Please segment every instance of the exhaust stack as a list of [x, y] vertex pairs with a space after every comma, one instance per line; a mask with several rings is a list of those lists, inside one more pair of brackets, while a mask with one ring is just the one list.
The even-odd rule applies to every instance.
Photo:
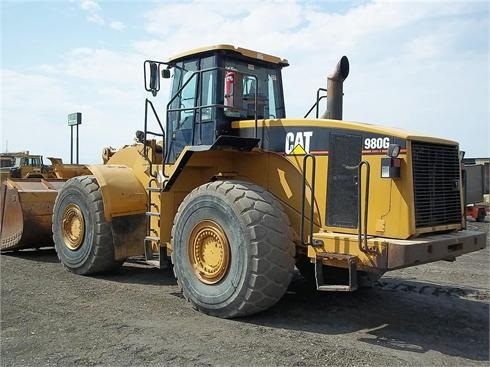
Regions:
[[338, 63], [334, 72], [327, 79], [327, 109], [321, 118], [340, 120], [342, 119], [343, 107], [343, 83], [349, 74], [349, 62], [347, 57], [343, 56]]

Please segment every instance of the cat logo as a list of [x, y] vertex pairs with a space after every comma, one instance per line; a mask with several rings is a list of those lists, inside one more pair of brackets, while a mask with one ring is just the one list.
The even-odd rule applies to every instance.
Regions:
[[304, 155], [310, 153], [310, 144], [311, 138], [313, 134], [313, 131], [309, 131], [301, 132], [301, 131], [296, 133], [290, 132], [286, 133], [285, 144], [285, 153], [288, 155]]

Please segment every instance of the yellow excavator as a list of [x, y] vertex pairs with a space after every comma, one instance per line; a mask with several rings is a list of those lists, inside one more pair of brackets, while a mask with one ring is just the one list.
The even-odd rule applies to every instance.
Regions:
[[[185, 298], [198, 310], [211, 315], [227, 318], [249, 315], [267, 309], [276, 303], [287, 290], [295, 267], [321, 291], [353, 291], [366, 282], [375, 280], [388, 271], [440, 260], [453, 261], [457, 256], [485, 248], [486, 234], [465, 229], [459, 146], [454, 141], [414, 134], [402, 130], [342, 120], [343, 83], [349, 72], [349, 61], [344, 55], [327, 82], [327, 89], [320, 88], [313, 106], [305, 118], [286, 118], [281, 71], [289, 63], [285, 59], [229, 45], [216, 45], [182, 53], [165, 62], [148, 60], [144, 62], [145, 89], [156, 97], [163, 79], [172, 79], [164, 124], [150, 98], [145, 100], [145, 122], [143, 130], [137, 132], [137, 142], [117, 150], [105, 150], [103, 165], [87, 165], [88, 174], [73, 177], [58, 188], [53, 208], [52, 229], [55, 248], [61, 262], [70, 271], [82, 275], [106, 272], [118, 267], [129, 257], [142, 256], [151, 264], [162, 268], [172, 262], [175, 275]], [[320, 101], [327, 100], [327, 111], [320, 116]]]

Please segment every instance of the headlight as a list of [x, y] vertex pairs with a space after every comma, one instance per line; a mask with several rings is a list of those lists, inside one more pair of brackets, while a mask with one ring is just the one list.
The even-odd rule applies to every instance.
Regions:
[[397, 158], [400, 152], [400, 146], [397, 144], [389, 144], [388, 151], [387, 150], [387, 155], [392, 158]]

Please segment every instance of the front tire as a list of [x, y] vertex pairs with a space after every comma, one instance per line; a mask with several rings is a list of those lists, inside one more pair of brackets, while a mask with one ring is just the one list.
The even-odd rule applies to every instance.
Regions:
[[54, 243], [58, 257], [65, 268], [74, 273], [84, 275], [107, 272], [119, 266], [123, 263], [114, 259], [113, 239], [111, 223], [105, 220], [103, 203], [100, 188], [94, 176], [79, 176], [70, 179], [63, 186], [57, 196], [53, 210], [53, 222], [52, 226]]
[[200, 186], [189, 194], [181, 204], [177, 213], [172, 231], [172, 241], [173, 245], [172, 260], [177, 281], [186, 299], [190, 301], [195, 308], [207, 314], [219, 317], [228, 318], [248, 315], [262, 311], [272, 306], [284, 295], [290, 282], [294, 268], [294, 247], [292, 231], [288, 218], [278, 201], [268, 192], [259, 186], [247, 182], [237, 181], [217, 181]]

